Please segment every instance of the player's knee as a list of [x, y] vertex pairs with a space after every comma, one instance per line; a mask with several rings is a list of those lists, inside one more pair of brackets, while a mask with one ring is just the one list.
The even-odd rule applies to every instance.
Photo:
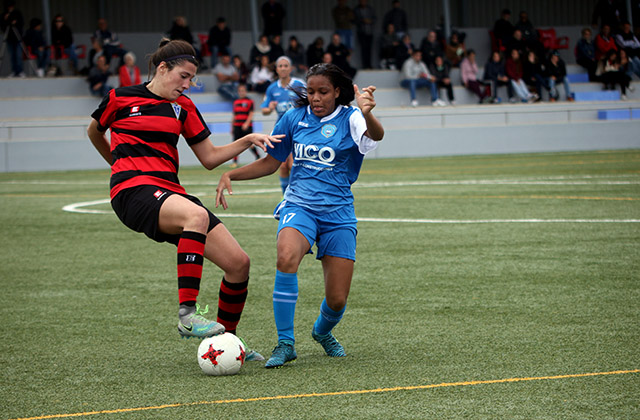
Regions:
[[201, 232], [206, 232], [209, 225], [209, 214], [206, 209], [196, 206], [191, 209], [187, 215], [187, 221], [185, 225], [197, 230]]
[[227, 270], [228, 274], [231, 274], [232, 277], [244, 280], [249, 276], [250, 266], [250, 259], [248, 255], [243, 251], [234, 254], [231, 258], [232, 260], [230, 266], [231, 268]]
[[299, 264], [299, 258], [297, 254], [293, 249], [287, 248], [279, 248], [277, 255], [277, 269], [282, 272], [287, 272], [289, 273], [296, 272]]

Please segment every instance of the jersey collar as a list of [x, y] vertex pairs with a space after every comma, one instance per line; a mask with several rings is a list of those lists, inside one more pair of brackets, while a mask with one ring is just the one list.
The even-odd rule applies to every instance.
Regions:
[[[334, 118], [340, 113], [342, 109], [347, 107], [342, 105], [338, 105], [335, 110], [331, 114], [321, 118], [319, 122], [324, 122], [329, 121]], [[307, 107], [307, 113], [317, 118], [313, 113], [309, 104]]]

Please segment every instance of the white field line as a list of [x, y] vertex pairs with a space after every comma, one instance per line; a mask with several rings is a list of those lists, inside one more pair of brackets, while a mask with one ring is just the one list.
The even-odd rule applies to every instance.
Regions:
[[[374, 218], [362, 217], [357, 219], [360, 222], [395, 223], [434, 224], [470, 224], [525, 223], [640, 223], [640, 219], [480, 219], [476, 220], [434, 219], [414, 219], [392, 218]], [[109, 203], [110, 199], [101, 199], [92, 201], [75, 203], [65, 206], [61, 209], [66, 212], [89, 214], [112, 214], [112, 211], [91, 209], [85, 208], [91, 206]], [[272, 219], [274, 215], [268, 214], [250, 214], [228, 213], [221, 212], [217, 214], [222, 218]]]

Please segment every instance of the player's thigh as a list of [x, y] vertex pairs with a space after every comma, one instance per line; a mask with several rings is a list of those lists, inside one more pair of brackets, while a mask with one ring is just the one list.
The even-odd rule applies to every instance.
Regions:
[[209, 224], [209, 215], [207, 209], [178, 194], [173, 194], [165, 200], [160, 209], [158, 221], [158, 226], [161, 232], [168, 234], [181, 234], [183, 230], [189, 230], [205, 233]]
[[354, 268], [354, 260], [326, 255], [322, 258], [322, 262], [325, 284], [325, 293], [328, 305], [332, 309], [338, 311], [342, 309], [346, 304], [350, 289]]
[[278, 232], [277, 247], [277, 269], [282, 272], [292, 273], [297, 271], [299, 265], [305, 255], [309, 252], [311, 245], [308, 239], [298, 229], [291, 227], [284, 227]]
[[[235, 273], [244, 278], [241, 281], [245, 280], [249, 270], [249, 257], [236, 240], [227, 229], [224, 224], [220, 223], [208, 232], [204, 255], [207, 259], [215, 264], [227, 273]], [[226, 279], [233, 282], [233, 279]]]

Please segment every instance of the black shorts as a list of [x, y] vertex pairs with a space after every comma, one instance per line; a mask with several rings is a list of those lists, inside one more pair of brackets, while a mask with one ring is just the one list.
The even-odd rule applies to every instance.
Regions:
[[168, 234], [161, 232], [158, 228], [159, 213], [162, 205], [167, 198], [173, 194], [177, 194], [206, 209], [209, 215], [209, 224], [207, 233], [212, 230], [215, 226], [222, 222], [210, 211], [204, 206], [198, 198], [185, 194], [179, 194], [161, 187], [144, 185], [121, 190], [111, 201], [112, 207], [119, 219], [128, 227], [137, 232], [141, 232], [150, 238], [158, 242], [168, 242], [177, 246], [181, 234]]
[[250, 127], [246, 130], [243, 130], [242, 126], [233, 126], [233, 133], [234, 141], [239, 139], [245, 136], [246, 135], [251, 134], [253, 131], [252, 127]]

